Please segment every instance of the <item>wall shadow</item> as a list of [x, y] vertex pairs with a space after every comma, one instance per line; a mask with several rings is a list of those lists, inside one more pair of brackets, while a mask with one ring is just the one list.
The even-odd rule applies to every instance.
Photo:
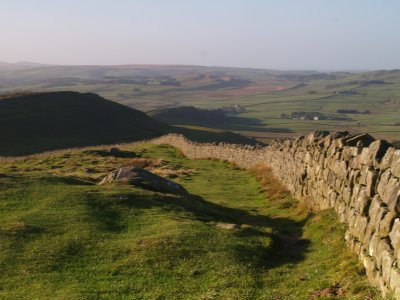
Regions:
[[88, 197], [88, 207], [92, 211], [91, 216], [96, 219], [103, 228], [109, 231], [119, 231], [124, 229], [122, 217], [119, 212], [121, 208], [136, 209], [148, 209], [156, 207], [162, 207], [164, 211], [190, 213], [192, 218], [202, 222], [231, 223], [240, 225], [245, 224], [244, 228], [235, 230], [231, 233], [241, 236], [252, 237], [256, 240], [260, 238], [268, 238], [271, 242], [266, 245], [259, 243], [242, 244], [234, 246], [232, 252], [238, 262], [248, 265], [249, 259], [256, 268], [265, 269], [271, 269], [287, 263], [296, 263], [303, 260], [308, 249], [310, 241], [302, 238], [303, 228], [307, 220], [295, 221], [288, 218], [276, 217], [271, 217], [264, 215], [251, 214], [247, 211], [235, 208], [231, 208], [210, 202], [196, 195], [182, 196], [176, 196], [159, 194], [147, 195], [130, 194], [118, 197], [114, 196], [108, 199], [96, 200], [92, 197]]

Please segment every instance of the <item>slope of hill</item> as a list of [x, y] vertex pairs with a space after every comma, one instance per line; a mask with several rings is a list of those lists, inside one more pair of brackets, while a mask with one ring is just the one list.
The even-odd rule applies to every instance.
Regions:
[[120, 104], [105, 99], [95, 94], [89, 93], [67, 92], [29, 93], [10, 93], [0, 96], [0, 156], [14, 156], [30, 154], [57, 149], [104, 144], [112, 144], [147, 139], [169, 133], [180, 133], [193, 140], [201, 142], [222, 142], [248, 144], [255, 144], [255, 141], [240, 135], [222, 130], [214, 130], [206, 128], [188, 128], [171, 126], [158, 122], [142, 112]]
[[[220, 161], [208, 160], [188, 160], [175, 149], [167, 146], [138, 144], [125, 146], [120, 150], [133, 152], [142, 156], [136, 163], [149, 161], [149, 166], [172, 177], [189, 192], [189, 196], [168, 195], [122, 184], [97, 185], [109, 171], [134, 162], [132, 158], [104, 155], [109, 148], [101, 147], [95, 149], [66, 151], [7, 162], [0, 165], [0, 200], [0, 253], [1, 299], [294, 299], [299, 300], [322, 299], [382, 299], [377, 291], [368, 285], [361, 265], [345, 246], [343, 228], [331, 210], [309, 215], [304, 207], [285, 193], [270, 173], [259, 170], [260, 182], [249, 172]], [[267, 191], [269, 197], [260, 191], [260, 186]]]
[[0, 100], [0, 137], [1, 141], [0, 150], [0, 155], [22, 155], [42, 151], [60, 148], [122, 142], [150, 138], [165, 133], [165, 126], [149, 117], [144, 113], [102, 98], [94, 94], [84, 94], [73, 92], [54, 92], [34, 94]]
[[159, 121], [164, 122], [170, 124], [190, 124], [203, 125], [224, 123], [228, 121], [228, 117], [224, 113], [222, 110], [214, 110], [202, 109], [196, 108], [192, 106], [182, 106], [180, 107], [176, 107], [160, 109], [149, 113], [152, 117]]
[[10, 63], [2, 61], [0, 61], [0, 69], [17, 69], [34, 68], [38, 68], [50, 66], [50, 65], [39, 63], [32, 62], [28, 61], [22, 61], [14, 63]]

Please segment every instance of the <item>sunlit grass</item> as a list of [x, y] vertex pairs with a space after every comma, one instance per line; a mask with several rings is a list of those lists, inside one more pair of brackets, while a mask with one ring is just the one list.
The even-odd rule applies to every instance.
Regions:
[[[4, 162], [0, 168], [0, 298], [9, 299], [293, 299], [309, 299], [314, 293], [338, 284], [343, 291], [343, 296], [331, 297], [340, 299], [379, 299], [377, 291], [369, 286], [357, 258], [348, 252], [343, 241], [344, 231], [331, 210], [314, 215], [288, 195], [267, 170], [253, 172], [241, 170], [230, 164], [211, 160], [189, 160], [183, 157], [178, 150], [167, 146], [133, 145], [124, 147], [144, 156], [163, 160], [163, 166], [173, 169], [185, 168], [192, 171], [180, 174], [175, 180], [180, 183], [192, 194], [188, 198], [157, 193], [122, 185], [98, 186], [99, 180], [111, 170], [122, 165], [129, 159], [101, 155], [85, 150], [51, 154], [12, 162]], [[216, 224], [237, 224], [238, 229], [226, 230]]]

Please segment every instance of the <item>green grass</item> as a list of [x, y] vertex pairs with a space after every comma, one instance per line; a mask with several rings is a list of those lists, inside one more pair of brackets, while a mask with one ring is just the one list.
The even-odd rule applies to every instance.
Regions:
[[[343, 241], [344, 233], [332, 211], [311, 215], [289, 196], [269, 197], [262, 192], [260, 183], [252, 172], [241, 170], [227, 163], [210, 160], [187, 160], [176, 149], [166, 146], [136, 145], [125, 147], [140, 153], [144, 156], [163, 160], [162, 167], [177, 170], [191, 170], [175, 178], [190, 192], [189, 198], [157, 193], [122, 185], [97, 186], [97, 182], [110, 170], [129, 163], [129, 159], [104, 156], [92, 151], [75, 150], [11, 161], [4, 161], [0, 168], [0, 299], [309, 299], [313, 292], [332, 287], [336, 282], [345, 290], [345, 294], [332, 299], [379, 299], [377, 291], [369, 286], [357, 258], [348, 252]], [[241, 225], [239, 229], [229, 230], [218, 227], [217, 223], [233, 223]]]

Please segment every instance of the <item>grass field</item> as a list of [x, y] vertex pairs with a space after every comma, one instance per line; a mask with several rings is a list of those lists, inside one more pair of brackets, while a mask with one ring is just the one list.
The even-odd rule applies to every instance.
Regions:
[[[369, 132], [377, 137], [393, 140], [400, 140], [400, 126], [390, 125], [395, 122], [400, 122], [400, 70], [353, 73], [347, 72], [321, 73], [317, 72], [290, 72], [250, 69], [185, 66], [94, 66], [60, 67], [59, 66], [21, 70], [0, 70], [0, 92], [15, 90], [51, 91], [70, 90], [97, 93], [106, 98], [143, 111], [148, 112], [158, 108], [190, 105], [201, 108], [218, 108], [239, 104], [247, 110], [239, 116], [259, 122], [257, 126], [241, 122], [217, 127], [213, 125], [214, 129], [232, 130], [267, 143], [272, 139], [304, 134], [316, 130], [348, 130], [354, 132]], [[281, 118], [281, 114], [289, 114], [296, 111], [309, 112], [320, 112], [330, 117], [348, 118], [348, 120], [297, 120]], [[354, 109], [360, 111], [370, 110], [371, 114], [338, 114], [337, 109]], [[180, 85], [168, 85], [168, 81], [177, 82]], [[352, 92], [347, 95], [339, 92]]]
[[[272, 299], [380, 299], [377, 291], [368, 285], [363, 269], [355, 256], [349, 253], [343, 239], [344, 233], [332, 211], [313, 214], [286, 194], [266, 170], [252, 172], [241, 170], [227, 163], [210, 160], [188, 160], [172, 147], [140, 144], [123, 147], [152, 159], [161, 171], [178, 172], [175, 179], [191, 193], [188, 197], [168, 195], [122, 185], [97, 186], [100, 179], [113, 169], [131, 163], [129, 158], [119, 158], [91, 150], [71, 150], [22, 159], [4, 159], [0, 167], [0, 299]], [[222, 228], [225, 223], [238, 224], [238, 228], [231, 230]]]

